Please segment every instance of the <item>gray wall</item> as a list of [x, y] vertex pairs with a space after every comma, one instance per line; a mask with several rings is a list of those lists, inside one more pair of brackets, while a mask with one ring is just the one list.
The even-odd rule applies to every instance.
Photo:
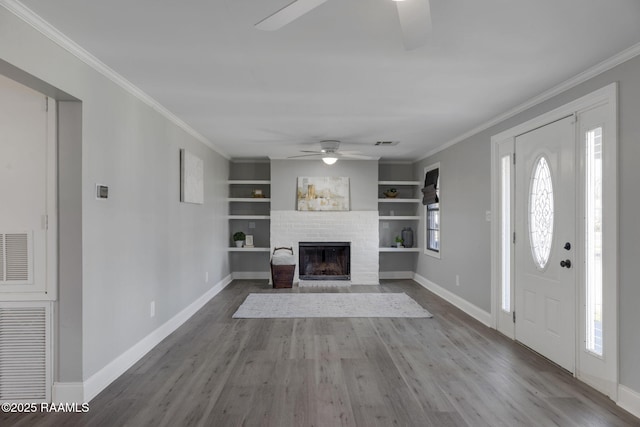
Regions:
[[365, 211], [378, 210], [377, 200], [378, 174], [378, 162], [369, 160], [346, 160], [342, 159], [330, 166], [326, 165], [319, 159], [312, 160], [271, 160], [271, 187], [272, 195], [271, 210], [296, 210], [297, 176], [341, 176], [350, 178], [350, 202], [352, 211]]
[[[420, 253], [417, 264], [416, 272], [424, 277], [456, 294], [482, 309], [490, 313], [490, 223], [485, 221], [485, 212], [491, 208], [490, 191], [490, 135], [482, 135], [457, 144], [417, 164], [415, 170], [416, 178], [424, 183], [424, 168], [440, 161], [440, 188], [441, 236], [440, 259]], [[418, 234], [420, 247], [424, 248], [424, 209], [421, 209], [421, 218]], [[456, 275], [459, 275], [459, 286], [456, 286]]]
[[[81, 338], [61, 337], [61, 343], [71, 346], [59, 354], [66, 359], [60, 361], [61, 382], [79, 380], [78, 369], [69, 366], [82, 360], [81, 379], [86, 380], [195, 300], [229, 274], [227, 250], [229, 238], [226, 204], [228, 169], [228, 161], [118, 86], [86, 65], [0, 6], [0, 66], [0, 72], [26, 78], [30, 75], [82, 101], [82, 147], [62, 145], [61, 165], [81, 159], [81, 182], [77, 164], [70, 171], [62, 171], [59, 190], [62, 200], [60, 224], [65, 233], [60, 245], [61, 275], [60, 327], [70, 327], [71, 334], [81, 331]], [[187, 148], [205, 162], [205, 205], [179, 203], [179, 148]], [[109, 200], [95, 200], [95, 183], [109, 185]], [[82, 263], [69, 260], [80, 252], [77, 246], [81, 238]], [[150, 318], [150, 301], [156, 302], [156, 316]], [[81, 295], [72, 296], [80, 285]], [[205, 272], [209, 272], [209, 282], [205, 284]], [[82, 312], [82, 322], [78, 324], [78, 314]]]
[[[490, 224], [484, 220], [485, 211], [490, 209], [490, 140], [491, 136], [563, 105], [615, 81], [619, 81], [619, 228], [619, 360], [620, 383], [640, 393], [640, 370], [637, 365], [640, 352], [640, 334], [636, 331], [640, 321], [640, 287], [637, 282], [640, 275], [640, 245], [640, 228], [637, 224], [637, 213], [640, 209], [640, 200], [637, 193], [637, 185], [640, 179], [640, 122], [640, 57], [636, 57], [549, 100], [469, 138], [415, 165], [415, 176], [422, 179], [424, 166], [440, 161], [442, 181], [442, 260], [420, 255], [416, 272], [486, 311], [490, 311]], [[455, 274], [460, 274], [460, 287], [455, 286]]]
[[58, 290], [57, 357], [57, 382], [83, 382], [82, 333], [83, 328], [82, 313], [82, 300], [83, 296], [82, 283], [83, 263], [82, 243], [82, 107], [81, 102], [58, 102], [58, 245], [59, 249]]

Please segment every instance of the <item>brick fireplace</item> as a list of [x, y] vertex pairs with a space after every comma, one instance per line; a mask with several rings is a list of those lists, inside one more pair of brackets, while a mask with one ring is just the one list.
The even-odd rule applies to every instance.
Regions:
[[271, 211], [270, 231], [271, 239], [271, 248], [278, 247], [293, 247], [296, 252], [296, 260], [300, 259], [298, 249], [301, 242], [313, 242], [319, 244], [323, 242], [348, 242], [350, 246], [350, 280], [344, 278], [336, 280], [299, 280], [299, 264], [293, 281], [299, 282], [300, 286], [341, 286], [353, 284], [374, 285], [379, 284], [379, 257], [378, 246], [379, 242], [378, 211], [323, 212], [295, 211]]

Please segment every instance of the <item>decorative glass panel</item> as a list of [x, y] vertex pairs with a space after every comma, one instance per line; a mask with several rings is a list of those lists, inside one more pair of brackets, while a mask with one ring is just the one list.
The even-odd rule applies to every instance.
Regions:
[[501, 249], [502, 261], [501, 259], [502, 270], [501, 274], [502, 294], [501, 302], [502, 310], [506, 312], [511, 312], [511, 216], [511, 154], [501, 158]]
[[536, 164], [533, 170], [531, 181], [531, 186], [529, 204], [529, 209], [530, 213], [529, 218], [530, 242], [534, 261], [539, 269], [543, 269], [546, 265], [549, 259], [551, 248], [553, 234], [554, 216], [554, 207], [553, 188], [549, 166], [545, 157], [541, 157]]
[[603, 355], [602, 301], [603, 295], [602, 252], [602, 212], [603, 208], [602, 189], [602, 128], [599, 127], [586, 132], [586, 192], [585, 196], [586, 228], [585, 232], [586, 254], [586, 349], [599, 356]]

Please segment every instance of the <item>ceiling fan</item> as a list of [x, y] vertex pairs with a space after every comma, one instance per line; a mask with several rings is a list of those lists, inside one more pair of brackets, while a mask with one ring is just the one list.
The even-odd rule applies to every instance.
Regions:
[[320, 142], [321, 151], [300, 150], [302, 153], [311, 153], [287, 157], [291, 159], [307, 157], [321, 157], [322, 161], [327, 164], [330, 165], [334, 164], [339, 158], [346, 158], [364, 160], [375, 160], [378, 158], [361, 155], [356, 152], [346, 151], [338, 151], [340, 146], [340, 141], [336, 140], [324, 140]]
[[[403, 42], [406, 50], [412, 50], [424, 44], [431, 30], [431, 16], [429, 0], [393, 0], [396, 4], [397, 10], [403, 37]], [[255, 24], [256, 28], [266, 31], [274, 31], [279, 29], [326, 2], [328, 0], [295, 0], [291, 3]]]

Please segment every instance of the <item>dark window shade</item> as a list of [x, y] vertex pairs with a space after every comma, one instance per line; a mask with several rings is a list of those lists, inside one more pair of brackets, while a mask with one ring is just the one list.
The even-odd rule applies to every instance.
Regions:
[[422, 204], [427, 205], [439, 202], [439, 198], [437, 192], [437, 185], [439, 174], [439, 169], [438, 168], [430, 170], [426, 173], [425, 180], [425, 186], [422, 190], [423, 196]]

